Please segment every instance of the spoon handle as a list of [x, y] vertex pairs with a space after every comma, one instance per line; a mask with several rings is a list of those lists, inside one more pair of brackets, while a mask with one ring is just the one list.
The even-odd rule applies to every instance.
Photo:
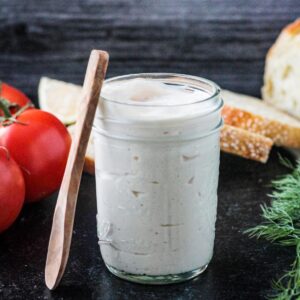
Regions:
[[49, 242], [47, 258], [45, 270], [45, 281], [48, 288], [52, 290], [56, 288], [62, 278], [68, 260], [73, 228], [75, 211], [77, 199], [81, 178], [86, 150], [102, 86], [106, 73], [108, 62], [108, 53], [104, 51], [93, 50], [90, 55], [89, 61], [86, 72], [82, 94], [82, 100], [74, 136], [71, 147], [63, 179], [60, 189], [54, 214], [51, 234]]

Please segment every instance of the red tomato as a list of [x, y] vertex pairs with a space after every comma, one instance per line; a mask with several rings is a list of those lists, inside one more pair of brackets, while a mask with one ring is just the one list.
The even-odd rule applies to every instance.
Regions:
[[0, 207], [0, 233], [7, 229], [7, 228], [11, 226], [18, 216], [20, 212], [24, 202], [25, 194], [25, 185], [23, 176], [21, 171], [18, 165], [10, 155], [7, 149], [0, 146]]
[[[19, 108], [24, 106], [27, 104], [31, 104], [31, 102], [30, 100], [24, 93], [17, 89], [5, 83], [1, 82], [0, 83], [0, 98], [3, 98], [9, 102], [13, 104], [15, 104], [19, 106]], [[12, 114], [16, 112], [19, 109], [17, 108], [11, 108], [10, 110]], [[3, 113], [0, 109], [0, 115], [3, 115]]]
[[23, 112], [17, 118], [17, 122], [7, 126], [0, 128], [0, 145], [5, 146], [10, 152], [22, 170], [25, 181], [26, 191], [26, 202], [35, 202], [51, 194], [59, 188], [62, 180], [66, 164], [71, 143], [71, 138], [66, 128], [56, 117], [49, 113], [36, 109], [31, 109]]

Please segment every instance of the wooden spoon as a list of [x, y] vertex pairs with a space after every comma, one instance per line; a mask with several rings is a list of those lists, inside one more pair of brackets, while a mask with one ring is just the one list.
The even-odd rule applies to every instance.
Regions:
[[52, 229], [49, 242], [47, 259], [45, 270], [45, 281], [48, 288], [52, 290], [56, 288], [62, 277], [68, 260], [73, 228], [75, 211], [78, 193], [84, 162], [85, 155], [94, 117], [98, 102], [108, 63], [108, 53], [104, 51], [93, 50], [90, 55], [85, 77], [80, 112], [76, 126], [74, 138], [71, 147], [63, 179], [59, 193], [53, 219]]

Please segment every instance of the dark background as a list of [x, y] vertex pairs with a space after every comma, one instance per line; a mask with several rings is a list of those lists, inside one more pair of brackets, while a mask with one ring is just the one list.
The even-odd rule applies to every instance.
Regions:
[[[0, 0], [0, 79], [21, 88], [37, 102], [37, 87], [40, 76], [44, 75], [80, 84], [83, 79], [89, 52], [93, 47], [109, 50], [111, 59], [108, 76], [137, 72], [176, 72], [193, 74], [210, 78], [226, 88], [254, 95], [260, 95], [265, 54], [283, 26], [300, 16], [300, 0], [281, 1], [277, 0], [253, 1], [195, 1], [166, 0], [159, 1], [59, 0], [46, 1], [38, 0]], [[262, 241], [251, 240], [241, 232], [261, 221], [259, 205], [270, 200], [265, 196], [270, 190], [268, 186], [270, 180], [288, 171], [278, 163], [277, 152], [287, 153], [275, 148], [269, 161], [266, 165], [223, 154], [221, 160], [218, 215], [216, 235], [215, 255], [208, 269], [203, 275], [188, 283], [161, 287], [148, 287], [125, 282], [108, 273], [101, 260], [96, 238], [96, 222], [95, 185], [93, 176], [84, 175], [80, 192], [71, 254], [66, 274], [60, 287], [53, 293], [45, 289], [43, 272], [56, 194], [40, 203], [25, 207], [21, 216], [14, 226], [0, 237], [0, 299], [183, 299], [263, 299], [270, 291], [271, 278], [278, 278], [291, 262], [294, 254], [293, 249], [284, 249]]]
[[95, 47], [109, 51], [111, 58], [108, 76], [137, 72], [177, 72], [193, 74], [210, 78], [226, 88], [255, 95], [260, 95], [265, 54], [283, 26], [300, 16], [300, 0], [253, 0], [249, 1], [233, 0], [190, 0], [66, 0], [0, 0], [0, 78], [18, 86], [35, 99], [39, 78], [43, 75], [81, 84], [90, 50]]

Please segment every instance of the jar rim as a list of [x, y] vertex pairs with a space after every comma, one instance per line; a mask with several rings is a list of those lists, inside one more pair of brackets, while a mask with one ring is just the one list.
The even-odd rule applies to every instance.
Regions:
[[[129, 106], [134, 107], [149, 107], [147, 108], [156, 107], [180, 107], [192, 105], [200, 103], [204, 103], [215, 98], [219, 97], [221, 92], [221, 88], [214, 82], [208, 79], [202, 77], [177, 73], [153, 73], [138, 73], [122, 75], [113, 77], [105, 80], [104, 82], [105, 84], [119, 81], [133, 79], [138, 78], [151, 79], [164, 80], [162, 79], [179, 78], [194, 81], [195, 86], [198, 82], [198, 84], [203, 83], [210, 87], [212, 90], [211, 95], [208, 90], [204, 91], [207, 93], [208, 97], [197, 100], [193, 102], [176, 104], [174, 105], [152, 104], [145, 104], [142, 102], [131, 103], [118, 101], [119, 100], [108, 99], [101, 95], [101, 99], [107, 102], [115, 103], [121, 105]], [[181, 83], [185, 85], [189, 84], [185, 82]]]

